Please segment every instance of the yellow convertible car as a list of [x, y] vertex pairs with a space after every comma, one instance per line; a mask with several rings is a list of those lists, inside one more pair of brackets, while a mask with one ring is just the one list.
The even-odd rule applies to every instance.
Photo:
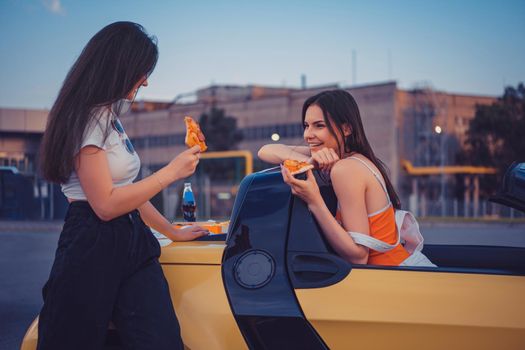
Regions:
[[[525, 247], [461, 245], [426, 245], [423, 252], [439, 267], [391, 267], [364, 265], [352, 265], [338, 257], [324, 239], [315, 221], [304, 203], [292, 195], [288, 186], [283, 183], [280, 172], [271, 170], [249, 175], [242, 181], [232, 212], [228, 233], [210, 236], [198, 241], [167, 244], [162, 249], [161, 262], [170, 285], [172, 299], [181, 325], [183, 341], [187, 349], [418, 349], [491, 349], [525, 349]], [[521, 164], [511, 172], [508, 186], [518, 190], [508, 198], [525, 205], [525, 165]], [[22, 350], [34, 349], [37, 337], [37, 319], [24, 336]], [[332, 210], [336, 209], [335, 196], [331, 187], [327, 185], [320, 188], [327, 204]], [[108, 329], [107, 348], [119, 349], [118, 330]], [[505, 193], [498, 199], [505, 200]]]

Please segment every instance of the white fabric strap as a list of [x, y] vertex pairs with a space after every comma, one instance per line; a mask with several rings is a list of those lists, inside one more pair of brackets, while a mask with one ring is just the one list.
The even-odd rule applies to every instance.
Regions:
[[423, 237], [419, 230], [419, 226], [413, 214], [409, 212], [400, 210], [396, 210], [396, 224], [397, 240], [396, 244], [391, 245], [365, 234], [357, 232], [348, 232], [356, 244], [362, 245], [381, 253], [385, 253], [395, 248], [403, 239], [403, 245], [405, 249], [410, 255], [405, 260], [401, 262], [399, 266], [410, 266], [433, 267], [437, 267], [421, 252], [423, 248]]
[[379, 252], [384, 253], [389, 251], [393, 249], [400, 244], [400, 236], [401, 235], [397, 234], [397, 242], [392, 245], [362, 233], [349, 231], [348, 232], [356, 244], [362, 245]]
[[[384, 253], [389, 251], [396, 247], [400, 242], [400, 236], [398, 233], [398, 241], [395, 245], [391, 245], [365, 234], [357, 232], [348, 232], [356, 243], [362, 245], [379, 252]], [[409, 266], [432, 267], [438, 267], [430, 261], [427, 257], [419, 251], [413, 251], [405, 260], [401, 262], [399, 266]]]
[[348, 159], [353, 159], [358, 161], [364, 165], [374, 176], [378, 181], [383, 189], [385, 193], [389, 204], [391, 203], [390, 197], [389, 197], [387, 188], [386, 187], [378, 173], [367, 164], [366, 162], [359, 158], [354, 156], [353, 156], [346, 158]]

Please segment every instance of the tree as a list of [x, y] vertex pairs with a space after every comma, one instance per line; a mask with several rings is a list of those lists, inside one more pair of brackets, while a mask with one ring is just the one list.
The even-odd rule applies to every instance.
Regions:
[[[201, 129], [206, 138], [206, 143], [208, 147], [208, 151], [224, 151], [236, 149], [238, 144], [243, 138], [242, 132], [237, 129], [237, 120], [233, 117], [229, 116], [225, 116], [224, 110], [213, 107], [209, 113], [202, 114], [199, 120]], [[238, 160], [227, 159], [208, 159], [199, 166], [198, 174], [203, 173], [210, 177], [213, 181], [222, 180], [230, 180], [235, 178], [239, 170]]]
[[[470, 122], [465, 149], [459, 156], [460, 161], [473, 165], [496, 167], [498, 171], [499, 179], [512, 162], [525, 160], [525, 85], [521, 83], [516, 87], [506, 87], [503, 96], [491, 105], [485, 106], [477, 105], [474, 119]], [[487, 179], [481, 183], [485, 190], [494, 193], [498, 181]]]
[[206, 138], [206, 142], [210, 151], [222, 151], [235, 149], [240, 141], [242, 141], [243, 137], [242, 132], [237, 129], [237, 120], [230, 116], [225, 116], [223, 109], [212, 108], [209, 114], [205, 113], [201, 115], [199, 123]]

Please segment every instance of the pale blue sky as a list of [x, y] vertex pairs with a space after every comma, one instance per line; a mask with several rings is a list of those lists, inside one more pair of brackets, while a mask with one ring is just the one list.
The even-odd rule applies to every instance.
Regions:
[[504, 85], [514, 85], [525, 80], [525, 0], [426, 0], [295, 1], [219, 1], [190, 0], [185, 1], [111, 0], [0, 0], [0, 77], [0, 107], [50, 108], [67, 72], [87, 41], [102, 27], [117, 20], [137, 21], [158, 38], [160, 57], [157, 67], [150, 79], [150, 86], [139, 93], [138, 99], [172, 100], [179, 93], [191, 92], [211, 84], [259, 84], [277, 86], [300, 87], [300, 74], [306, 74], [308, 86], [335, 83], [347, 86], [352, 84], [352, 50], [357, 56], [356, 82], [360, 85], [396, 79], [402, 88], [410, 88], [423, 83], [431, 84], [434, 88], [451, 92], [487, 95], [501, 95]]

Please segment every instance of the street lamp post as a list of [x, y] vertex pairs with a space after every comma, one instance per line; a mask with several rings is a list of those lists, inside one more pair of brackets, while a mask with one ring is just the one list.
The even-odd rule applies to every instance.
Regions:
[[445, 203], [446, 197], [445, 193], [446, 189], [445, 172], [444, 174], [445, 164], [445, 160], [446, 144], [445, 139], [446, 135], [440, 125], [436, 125], [434, 129], [439, 138], [440, 142], [440, 159], [441, 181], [440, 195], [441, 209], [441, 215], [442, 217], [446, 216], [446, 207]]

